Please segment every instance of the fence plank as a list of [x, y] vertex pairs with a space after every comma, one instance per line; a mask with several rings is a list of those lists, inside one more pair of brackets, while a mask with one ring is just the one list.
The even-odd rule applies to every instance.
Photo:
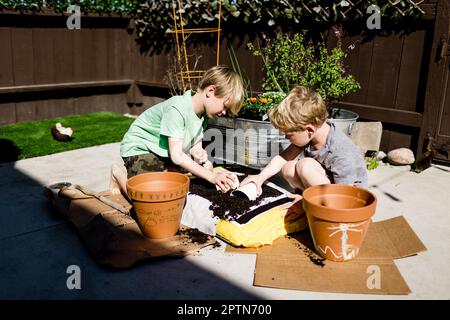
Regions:
[[[237, 38], [233, 40], [232, 44], [235, 50], [236, 55], [238, 60], [241, 67], [246, 73], [249, 79], [253, 91], [261, 91], [262, 81], [264, 75], [262, 63], [261, 58], [253, 55], [246, 47], [246, 45], [249, 41], [248, 36], [245, 36], [243, 40]], [[253, 43], [257, 49], [257, 44], [255, 40]], [[223, 45], [226, 47], [226, 44]]]
[[108, 66], [110, 66], [109, 61], [110, 54], [108, 50], [108, 30], [103, 28], [91, 30], [92, 36], [92, 46], [88, 48], [93, 51], [94, 55], [90, 54], [89, 57], [93, 60], [88, 61], [88, 65], [91, 67], [90, 80], [108, 80]]
[[34, 83], [33, 68], [34, 63], [33, 52], [33, 48], [32, 29], [28, 28], [12, 28], [11, 31], [12, 43], [13, 63], [14, 81], [14, 85], [25, 85]]
[[56, 28], [52, 30], [52, 34], [54, 50], [53, 55], [54, 53], [53, 63], [54, 61], [55, 79], [55, 83], [66, 83], [74, 81], [74, 69], [76, 66], [74, 62], [74, 34], [79, 30], [70, 30], [66, 28]]
[[[440, 117], [438, 121], [440, 122], [438, 132], [437, 130], [438, 135], [450, 137], [450, 99], [448, 96], [444, 99], [443, 104], [442, 114]], [[450, 77], [448, 73], [443, 73], [447, 76], [444, 79], [445, 90], [446, 95], [450, 94], [450, 83], [449, 79]]]
[[[53, 48], [52, 29], [36, 28], [32, 28], [33, 40], [33, 54], [34, 61], [33, 65], [34, 69], [34, 84], [47, 84], [55, 82], [54, 55]], [[39, 120], [53, 117], [54, 112], [47, 100], [36, 100], [35, 105], [36, 110], [34, 120]]]
[[131, 61], [130, 57], [131, 51], [130, 47], [128, 44], [128, 35], [125, 30], [121, 29], [110, 29], [108, 37], [108, 51], [110, 55], [109, 63], [108, 68], [108, 79], [120, 80], [123, 79], [132, 79], [130, 70], [131, 66]]
[[2, 44], [2, 48], [0, 51], [0, 86], [11, 86], [14, 84], [12, 56], [11, 43], [11, 28], [6, 28], [0, 27], [0, 43]]
[[419, 88], [419, 83], [421, 75], [421, 69], [424, 50], [425, 38], [426, 30], [420, 30], [404, 37], [404, 43], [399, 74], [398, 90], [397, 91], [395, 103], [395, 108], [405, 110], [416, 111], [417, 107], [417, 103], [418, 91], [422, 88]]
[[[11, 28], [11, 34], [13, 59], [14, 85], [26, 85], [34, 83], [33, 64], [34, 66], [33, 48], [32, 29], [28, 28]], [[15, 105], [16, 109], [16, 119], [18, 122], [23, 121], [30, 121], [35, 119], [36, 111], [36, 106], [34, 101], [17, 101]]]
[[92, 103], [92, 97], [88, 96], [79, 96], [74, 99], [74, 113], [77, 114], [85, 114], [98, 111], [100, 111], [96, 109], [96, 107], [97, 106]]
[[79, 30], [74, 30], [74, 46], [73, 50], [74, 54], [73, 56], [74, 66], [74, 81], [90, 81], [94, 80], [94, 72], [96, 68], [95, 64], [96, 60], [94, 48], [95, 48], [95, 41], [93, 35], [93, 30], [86, 28], [82, 28]]
[[17, 122], [28, 121], [32, 121], [36, 119], [36, 102], [34, 101], [18, 101], [15, 103], [16, 111], [16, 116]]
[[394, 34], [389, 37], [378, 37], [374, 39], [373, 55], [372, 60], [370, 80], [368, 88], [366, 104], [392, 108], [394, 105], [398, 79], [398, 73], [400, 62], [403, 40], [397, 35]]
[[[347, 53], [347, 57], [345, 60], [345, 66], [349, 74], [353, 75], [356, 80], [360, 83], [361, 89], [351, 93], [344, 97], [344, 101], [349, 102], [362, 103], [366, 103], [367, 91], [370, 78], [370, 73], [372, 58], [373, 42], [360, 43], [360, 36], [348, 36], [343, 39], [343, 44], [342, 49]], [[354, 49], [348, 48], [353, 44]]]
[[32, 28], [33, 42], [33, 54], [34, 84], [40, 84], [55, 83], [55, 76], [53, 42], [52, 35], [54, 30], [50, 29], [38, 28]]
[[2, 125], [11, 124], [16, 122], [16, 116], [15, 103], [0, 103], [0, 125]]
[[[442, 45], [441, 39], [449, 39], [449, 30], [450, 22], [449, 18], [450, 12], [450, 3], [446, 0], [439, 0], [438, 4], [436, 20], [433, 30], [434, 30], [433, 41], [431, 48], [431, 55], [429, 63], [429, 68], [425, 92], [426, 92], [424, 106], [423, 120], [417, 145], [416, 158], [420, 168], [424, 169], [430, 165], [433, 154], [427, 150], [427, 145], [431, 145], [429, 138], [437, 138], [439, 133], [437, 124], [439, 121], [439, 111], [441, 107], [443, 92], [443, 88], [442, 84], [443, 78], [447, 73], [449, 67], [445, 59], [437, 59]], [[445, 111], [448, 112], [448, 106]]]
[[[396, 148], [405, 147], [413, 149], [417, 146], [417, 139], [420, 128], [414, 128], [410, 127], [400, 126], [393, 124], [387, 123], [383, 125], [383, 131], [382, 142], [380, 145], [380, 149], [387, 152]], [[389, 135], [389, 139], [386, 139], [385, 135]]]

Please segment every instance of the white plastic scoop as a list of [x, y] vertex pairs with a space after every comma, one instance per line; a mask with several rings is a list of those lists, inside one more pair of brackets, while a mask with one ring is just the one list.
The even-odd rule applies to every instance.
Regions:
[[253, 182], [251, 182], [249, 183], [239, 187], [230, 194], [233, 196], [243, 196], [247, 197], [247, 198], [252, 201], [257, 199], [256, 198], [260, 195], [257, 192], [257, 187], [255, 183]]

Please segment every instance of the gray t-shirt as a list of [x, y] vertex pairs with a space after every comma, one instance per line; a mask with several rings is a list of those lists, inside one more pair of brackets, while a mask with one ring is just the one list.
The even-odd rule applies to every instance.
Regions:
[[361, 153], [357, 146], [352, 141], [349, 137], [335, 127], [333, 123], [328, 120], [326, 121], [330, 126], [330, 130], [327, 137], [325, 145], [319, 149], [315, 149], [309, 144], [305, 147], [304, 152], [305, 157], [311, 157], [320, 163], [326, 171], [332, 183], [350, 184], [367, 189], [368, 179], [366, 166]]

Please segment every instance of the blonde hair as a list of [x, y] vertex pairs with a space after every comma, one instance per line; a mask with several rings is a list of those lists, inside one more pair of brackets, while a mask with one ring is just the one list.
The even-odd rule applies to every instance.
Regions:
[[319, 127], [323, 124], [328, 116], [328, 114], [325, 103], [319, 94], [308, 88], [302, 86], [298, 86], [291, 90], [288, 96], [281, 102], [277, 108], [273, 109], [269, 112], [269, 118], [274, 127], [284, 132], [302, 131], [306, 129], [306, 125], [309, 124]]
[[215, 85], [215, 96], [219, 98], [228, 97], [228, 101], [225, 103], [229, 114], [233, 116], [237, 115], [241, 109], [244, 97], [244, 88], [239, 75], [226, 65], [219, 65], [208, 69], [198, 84], [197, 90], [203, 90], [211, 85]]

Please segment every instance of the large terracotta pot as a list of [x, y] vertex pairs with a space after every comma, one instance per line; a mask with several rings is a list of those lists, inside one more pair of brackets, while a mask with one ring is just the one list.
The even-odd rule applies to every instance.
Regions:
[[375, 212], [377, 199], [372, 193], [364, 189], [349, 185], [337, 184], [328, 184], [326, 185], [319, 185], [308, 188], [303, 192], [303, 206], [306, 212], [311, 233], [317, 253], [327, 259], [335, 261], [347, 261], [356, 257], [360, 249], [371, 221], [371, 218]]
[[138, 175], [131, 178], [127, 181], [127, 193], [132, 201], [136, 214], [138, 224], [144, 235], [150, 238], [159, 239], [174, 236], [179, 229], [182, 213], [185, 204], [187, 192], [189, 191], [189, 178], [184, 174], [172, 172], [151, 172]]

